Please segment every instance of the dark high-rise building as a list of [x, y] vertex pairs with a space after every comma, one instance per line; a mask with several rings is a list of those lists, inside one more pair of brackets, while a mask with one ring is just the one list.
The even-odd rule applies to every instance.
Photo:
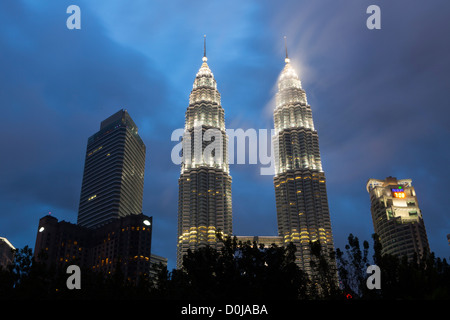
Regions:
[[146, 147], [138, 134], [138, 129], [126, 110], [121, 110], [100, 123], [100, 131], [91, 136], [88, 140], [82, 186], [79, 207], [78, 219], [77, 224], [84, 227], [93, 228], [99, 227], [117, 218], [133, 214], [140, 214], [142, 210]]
[[[323, 252], [328, 253], [334, 251], [334, 247], [327, 195], [325, 175], [322, 169], [318, 135], [314, 125], [311, 108], [307, 101], [306, 94], [302, 87], [301, 82], [294, 68], [291, 64], [286, 51], [285, 66], [278, 80], [278, 91], [276, 95], [276, 107], [274, 111], [274, 118], [275, 134], [273, 138], [275, 165], [275, 173], [274, 180], [278, 227], [278, 232], [285, 244], [292, 242], [296, 247], [296, 262], [299, 267], [311, 276], [311, 242], [320, 241]], [[335, 266], [335, 261], [330, 259], [331, 266]]]
[[141, 214], [134, 214], [113, 220], [95, 229], [89, 228], [63, 221], [59, 221], [55, 217], [48, 215], [40, 219], [39, 223], [34, 252], [36, 261], [51, 265], [62, 267], [74, 264], [82, 268], [87, 268], [104, 275], [115, 272], [119, 266], [126, 279], [134, 283], [138, 281], [141, 276], [150, 275], [150, 267], [152, 228], [152, 218]]
[[16, 249], [6, 238], [2, 237], [0, 237], [0, 271], [3, 267], [5, 269], [10, 265], [13, 263]]
[[[222, 107], [216, 81], [208, 65], [205, 51], [202, 64], [196, 76], [191, 93], [185, 119], [185, 133], [183, 139], [183, 157], [179, 182], [178, 231], [177, 256], [177, 267], [181, 269], [183, 256], [189, 249], [193, 250], [207, 245], [217, 249], [220, 245], [215, 233], [219, 232], [226, 236], [231, 236], [232, 230], [231, 178], [229, 174], [228, 155], [228, 140], [225, 129], [224, 111]], [[212, 146], [216, 146], [209, 154], [208, 149]]]
[[375, 233], [378, 235], [382, 248], [382, 254], [392, 254], [400, 257], [405, 256], [410, 260], [415, 256], [420, 257], [430, 252], [429, 245], [425, 228], [422, 212], [419, 207], [415, 190], [410, 179], [406, 179], [398, 180], [393, 177], [388, 177], [384, 180], [370, 179], [366, 186], [367, 190], [370, 195], [371, 206], [371, 210]]

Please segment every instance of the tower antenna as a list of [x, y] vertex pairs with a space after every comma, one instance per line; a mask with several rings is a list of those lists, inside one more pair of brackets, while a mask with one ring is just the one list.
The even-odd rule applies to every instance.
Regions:
[[285, 48], [285, 52], [286, 56], [285, 61], [287, 64], [290, 60], [288, 56], [287, 44], [287, 40], [286, 36], [284, 36]]
[[206, 52], [206, 35], [204, 35], [204, 55], [202, 60], [205, 61], [207, 61]]

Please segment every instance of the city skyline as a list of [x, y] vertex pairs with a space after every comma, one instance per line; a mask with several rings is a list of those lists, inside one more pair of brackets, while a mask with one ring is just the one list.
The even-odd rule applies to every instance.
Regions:
[[[82, 10], [82, 30], [69, 30], [65, 27], [66, 9], [71, 2], [33, 4], [27, 0], [1, 3], [0, 22], [7, 27], [0, 29], [1, 104], [5, 122], [2, 129], [1, 147], [5, 156], [1, 158], [2, 176], [0, 187], [0, 236], [7, 238], [17, 248], [34, 245], [39, 218], [51, 211], [57, 219], [75, 223], [80, 195], [86, 139], [97, 130], [99, 121], [123, 108], [130, 112], [147, 147], [143, 213], [154, 218], [152, 249], [155, 254], [168, 258], [170, 268], [175, 264], [179, 166], [170, 161], [172, 130], [184, 127], [184, 114], [203, 47], [203, 34], [208, 35], [208, 55], [214, 62], [214, 75], [219, 84], [228, 128], [272, 129], [274, 88], [284, 59], [283, 35], [287, 35], [290, 57], [298, 72], [313, 110], [316, 128], [320, 133], [322, 164], [327, 176], [328, 197], [335, 247], [342, 249], [350, 232], [367, 241], [373, 231], [369, 201], [365, 187], [369, 178], [383, 179], [389, 176], [412, 179], [420, 201], [431, 250], [441, 257], [448, 257], [447, 235], [450, 229], [449, 215], [445, 210], [445, 201], [449, 188], [444, 181], [450, 174], [447, 164], [450, 157], [446, 141], [450, 136], [449, 127], [446, 122], [450, 112], [445, 100], [448, 89], [449, 47], [444, 36], [450, 29], [442, 8], [450, 4], [426, 4], [427, 10], [402, 3], [384, 4], [382, 30], [369, 31], [365, 26], [367, 2], [335, 4], [331, 1], [319, 1], [315, 4], [305, 1], [231, 3], [228, 8], [218, 4], [165, 7], [140, 4], [130, 5], [126, 11], [119, 2], [78, 2]], [[258, 165], [229, 164], [233, 182], [233, 233], [237, 235], [277, 235], [276, 210], [272, 176], [261, 176]], [[170, 8], [173, 16], [164, 23], [157, 16], [167, 14]], [[220, 12], [215, 20], [209, 15]]]

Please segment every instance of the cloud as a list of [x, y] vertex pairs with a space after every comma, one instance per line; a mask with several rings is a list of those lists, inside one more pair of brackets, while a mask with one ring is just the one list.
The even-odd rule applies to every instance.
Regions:
[[[128, 109], [139, 126], [144, 113], [149, 124], [146, 134], [151, 135], [163, 130], [167, 125], [162, 121], [170, 111], [171, 105], [166, 97], [165, 77], [156, 70], [148, 60], [139, 53], [119, 45], [108, 38], [103, 27], [96, 23], [87, 7], [83, 7], [83, 23], [81, 31], [69, 31], [65, 25], [65, 12], [60, 5], [50, 6], [44, 11], [39, 8], [27, 6], [20, 1], [2, 3], [0, 10], [0, 20], [9, 26], [0, 30], [0, 102], [4, 122], [0, 129], [3, 138], [0, 142], [2, 153], [0, 164], [2, 168], [0, 184], [0, 234], [11, 234], [12, 241], [20, 237], [13, 232], [18, 211], [27, 217], [30, 222], [52, 210], [58, 218], [63, 218], [72, 222], [76, 221], [87, 139], [99, 129], [100, 122], [121, 108]], [[163, 104], [166, 108], [157, 108]]]

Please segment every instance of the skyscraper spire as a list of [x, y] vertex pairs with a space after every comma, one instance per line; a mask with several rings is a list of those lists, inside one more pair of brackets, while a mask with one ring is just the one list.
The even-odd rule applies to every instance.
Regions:
[[207, 61], [206, 52], [206, 35], [204, 35], [204, 54], [202, 59], [205, 63]]
[[285, 62], [288, 63], [290, 62], [290, 60], [288, 56], [287, 44], [287, 40], [285, 35], [284, 37], [285, 45], [285, 56], [286, 54]]

